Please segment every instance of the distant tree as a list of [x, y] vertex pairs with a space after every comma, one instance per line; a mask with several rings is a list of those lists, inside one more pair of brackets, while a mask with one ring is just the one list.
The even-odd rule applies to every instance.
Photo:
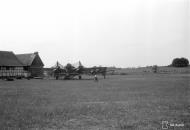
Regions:
[[176, 67], [187, 67], [189, 64], [189, 62], [187, 58], [182, 58], [184, 57], [181, 58], [177, 58], [173, 59], [171, 66]]

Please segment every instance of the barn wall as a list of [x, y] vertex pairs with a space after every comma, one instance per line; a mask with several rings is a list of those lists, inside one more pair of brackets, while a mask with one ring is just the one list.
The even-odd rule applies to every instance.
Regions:
[[4, 67], [0, 66], [0, 75], [1, 79], [3, 77], [14, 77], [21, 76], [25, 76], [27, 72], [25, 71], [24, 71], [23, 67], [10, 67], [2, 66]]
[[34, 60], [33, 61], [31, 65], [31, 67], [43, 67], [44, 65], [40, 57], [38, 56], [40, 55], [36, 55]]
[[40, 57], [38, 56], [40, 55], [36, 55], [36, 56], [31, 65], [29, 68], [29, 72], [30, 72], [32, 77], [39, 77], [43, 76], [44, 72], [43, 67], [44, 65]]
[[39, 77], [43, 76], [44, 71], [43, 73], [43, 67], [30, 67], [29, 69], [29, 73], [30, 72], [32, 77]]

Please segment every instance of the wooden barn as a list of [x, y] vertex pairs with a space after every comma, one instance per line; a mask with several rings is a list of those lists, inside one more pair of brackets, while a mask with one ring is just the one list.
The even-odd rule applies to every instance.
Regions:
[[38, 53], [39, 52], [33, 52], [35, 53], [23, 54], [18, 54], [16, 55], [17, 57], [22, 63], [25, 67], [24, 66], [24, 70], [28, 71], [29, 73], [30, 71], [31, 76], [34, 77], [42, 77], [43, 75], [43, 67], [44, 65]]
[[16, 77], [21, 77], [26, 75], [27, 73], [28, 72], [24, 71], [24, 66], [18, 59], [14, 53], [9, 51], [0, 51], [0, 78]]

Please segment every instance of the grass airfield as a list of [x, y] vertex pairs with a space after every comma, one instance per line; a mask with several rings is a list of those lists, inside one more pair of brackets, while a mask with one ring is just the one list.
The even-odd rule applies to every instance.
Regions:
[[169, 129], [190, 130], [190, 74], [142, 74], [134, 75], [118, 75], [108, 76], [105, 80], [101, 75], [98, 82], [93, 81], [92, 78], [87, 77], [83, 80], [54, 80], [43, 79], [45, 80], [36, 79], [26, 80], [26, 79], [9, 82], [0, 80], [0, 128], [4, 129], [15, 130], [15, 129], [24, 130], [28, 129], [31, 130], [156, 130], [162, 129], [161, 121], [167, 121], [170, 123], [184, 123], [185, 127], [170, 127]]

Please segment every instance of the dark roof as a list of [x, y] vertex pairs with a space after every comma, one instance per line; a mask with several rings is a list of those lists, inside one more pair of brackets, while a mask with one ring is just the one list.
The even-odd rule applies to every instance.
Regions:
[[29, 66], [31, 65], [35, 57], [35, 54], [34, 53], [31, 53], [27, 54], [18, 54], [16, 55], [17, 57], [24, 65]]
[[24, 66], [18, 59], [14, 53], [9, 51], [0, 51], [0, 66]]
[[[22, 62], [22, 64], [24, 64], [25, 66], [31, 66], [35, 58], [38, 56], [39, 57], [38, 53], [36, 52], [35, 53], [28, 53], [28, 54], [18, 54], [16, 55], [19, 60]], [[43, 66], [44, 65], [43, 62], [41, 61]], [[41, 60], [41, 59], [40, 59]]]

